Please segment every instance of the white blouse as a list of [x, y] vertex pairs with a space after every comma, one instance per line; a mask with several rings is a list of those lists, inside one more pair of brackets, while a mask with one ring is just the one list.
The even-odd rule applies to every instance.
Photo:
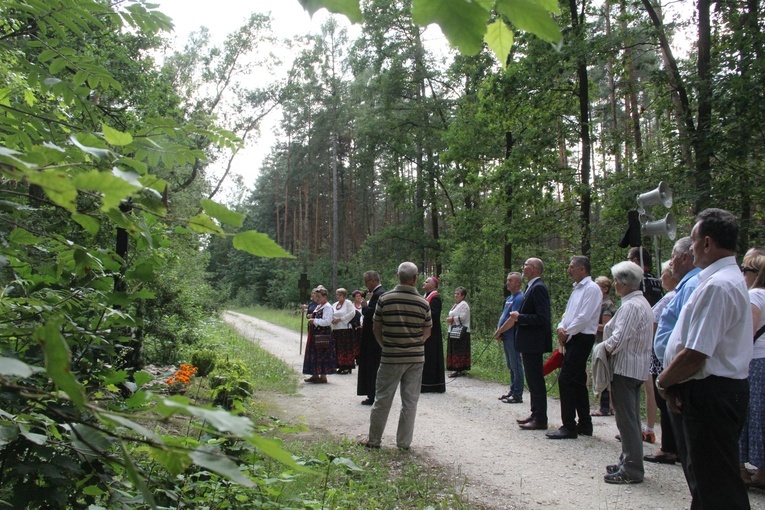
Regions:
[[464, 300], [457, 304], [448, 312], [448, 317], [453, 317], [454, 319], [453, 325], [464, 325], [470, 332], [470, 308], [467, 302]]
[[[759, 309], [760, 310], [759, 323], [755, 325], [755, 332], [765, 324], [765, 290], [760, 288], [754, 288], [749, 290], [751, 305]], [[765, 358], [765, 333], [754, 342], [753, 353], [753, 359]]]
[[355, 306], [350, 301], [346, 299], [340, 307], [339, 302], [337, 302], [332, 305], [334, 318], [339, 318], [340, 322], [333, 325], [333, 329], [351, 329], [349, 322], [355, 315]]
[[326, 327], [332, 325], [333, 313], [333, 308], [327, 302], [323, 305], [319, 305], [314, 311], [314, 315], [321, 310], [322, 312], [322, 318], [314, 318], [313, 326], [320, 327]]

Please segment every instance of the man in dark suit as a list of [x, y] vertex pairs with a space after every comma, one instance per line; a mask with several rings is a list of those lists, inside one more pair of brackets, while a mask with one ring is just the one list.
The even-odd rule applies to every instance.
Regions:
[[523, 430], [543, 430], [548, 428], [547, 405], [547, 394], [543, 371], [543, 353], [552, 351], [552, 341], [550, 299], [548, 290], [540, 278], [544, 269], [543, 262], [537, 258], [529, 258], [523, 265], [523, 275], [528, 283], [520, 310], [509, 314], [516, 321], [516, 349], [522, 354], [523, 365], [530, 396], [530, 417], [517, 420]]
[[363, 323], [358, 363], [357, 395], [364, 395], [368, 397], [360, 403], [371, 406], [374, 402], [377, 372], [380, 364], [382, 350], [375, 338], [373, 330], [373, 319], [379, 298], [385, 291], [380, 282], [379, 272], [367, 270], [364, 274], [364, 282], [368, 291], [366, 297], [367, 305], [362, 308]]

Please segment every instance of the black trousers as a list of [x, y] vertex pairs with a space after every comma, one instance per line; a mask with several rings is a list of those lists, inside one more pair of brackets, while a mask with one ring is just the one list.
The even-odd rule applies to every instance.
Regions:
[[530, 395], [530, 407], [531, 415], [535, 421], [541, 424], [548, 424], [547, 409], [547, 392], [543, 374], [543, 353], [523, 353], [522, 355], [525, 376]]
[[739, 474], [739, 461], [738, 440], [746, 418], [749, 396], [748, 379], [739, 380], [710, 376], [704, 379], [689, 381], [669, 388], [670, 393], [678, 395], [682, 402], [681, 414], [670, 413], [683, 469], [692, 497], [691, 510], [749, 510], [750, 506], [746, 488]]
[[561, 419], [564, 427], [573, 432], [577, 432], [577, 413], [579, 417], [579, 427], [592, 430], [592, 421], [590, 415], [589, 396], [587, 386], [587, 374], [586, 370], [587, 362], [592, 350], [595, 338], [595, 334], [578, 334], [571, 337], [565, 345], [566, 350], [558, 381], [560, 393]]
[[652, 378], [654, 385], [654, 393], [657, 406], [660, 411], [661, 443], [661, 448], [662, 452], [670, 454], [676, 454], [678, 453], [674, 432], [671, 423], [670, 412], [667, 406], [666, 400], [662, 398], [657, 389], [655, 383], [659, 375], [653, 375]]

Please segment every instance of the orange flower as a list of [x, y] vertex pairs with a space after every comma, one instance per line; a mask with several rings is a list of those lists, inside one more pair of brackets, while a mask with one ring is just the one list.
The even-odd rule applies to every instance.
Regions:
[[170, 377], [166, 381], [168, 385], [179, 384], [189, 385], [193, 376], [198, 370], [198, 368], [190, 364], [181, 364], [180, 368], [175, 374]]

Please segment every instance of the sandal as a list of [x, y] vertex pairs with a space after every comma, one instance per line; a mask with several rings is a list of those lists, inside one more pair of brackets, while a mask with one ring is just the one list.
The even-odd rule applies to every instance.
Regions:
[[603, 417], [612, 416], [614, 412], [603, 412], [603, 411], [599, 409], [590, 413], [590, 416], [595, 417]]
[[523, 400], [522, 399], [518, 399], [512, 396], [501, 400], [503, 401], [502, 402], [510, 404], [518, 404], [523, 403]]

